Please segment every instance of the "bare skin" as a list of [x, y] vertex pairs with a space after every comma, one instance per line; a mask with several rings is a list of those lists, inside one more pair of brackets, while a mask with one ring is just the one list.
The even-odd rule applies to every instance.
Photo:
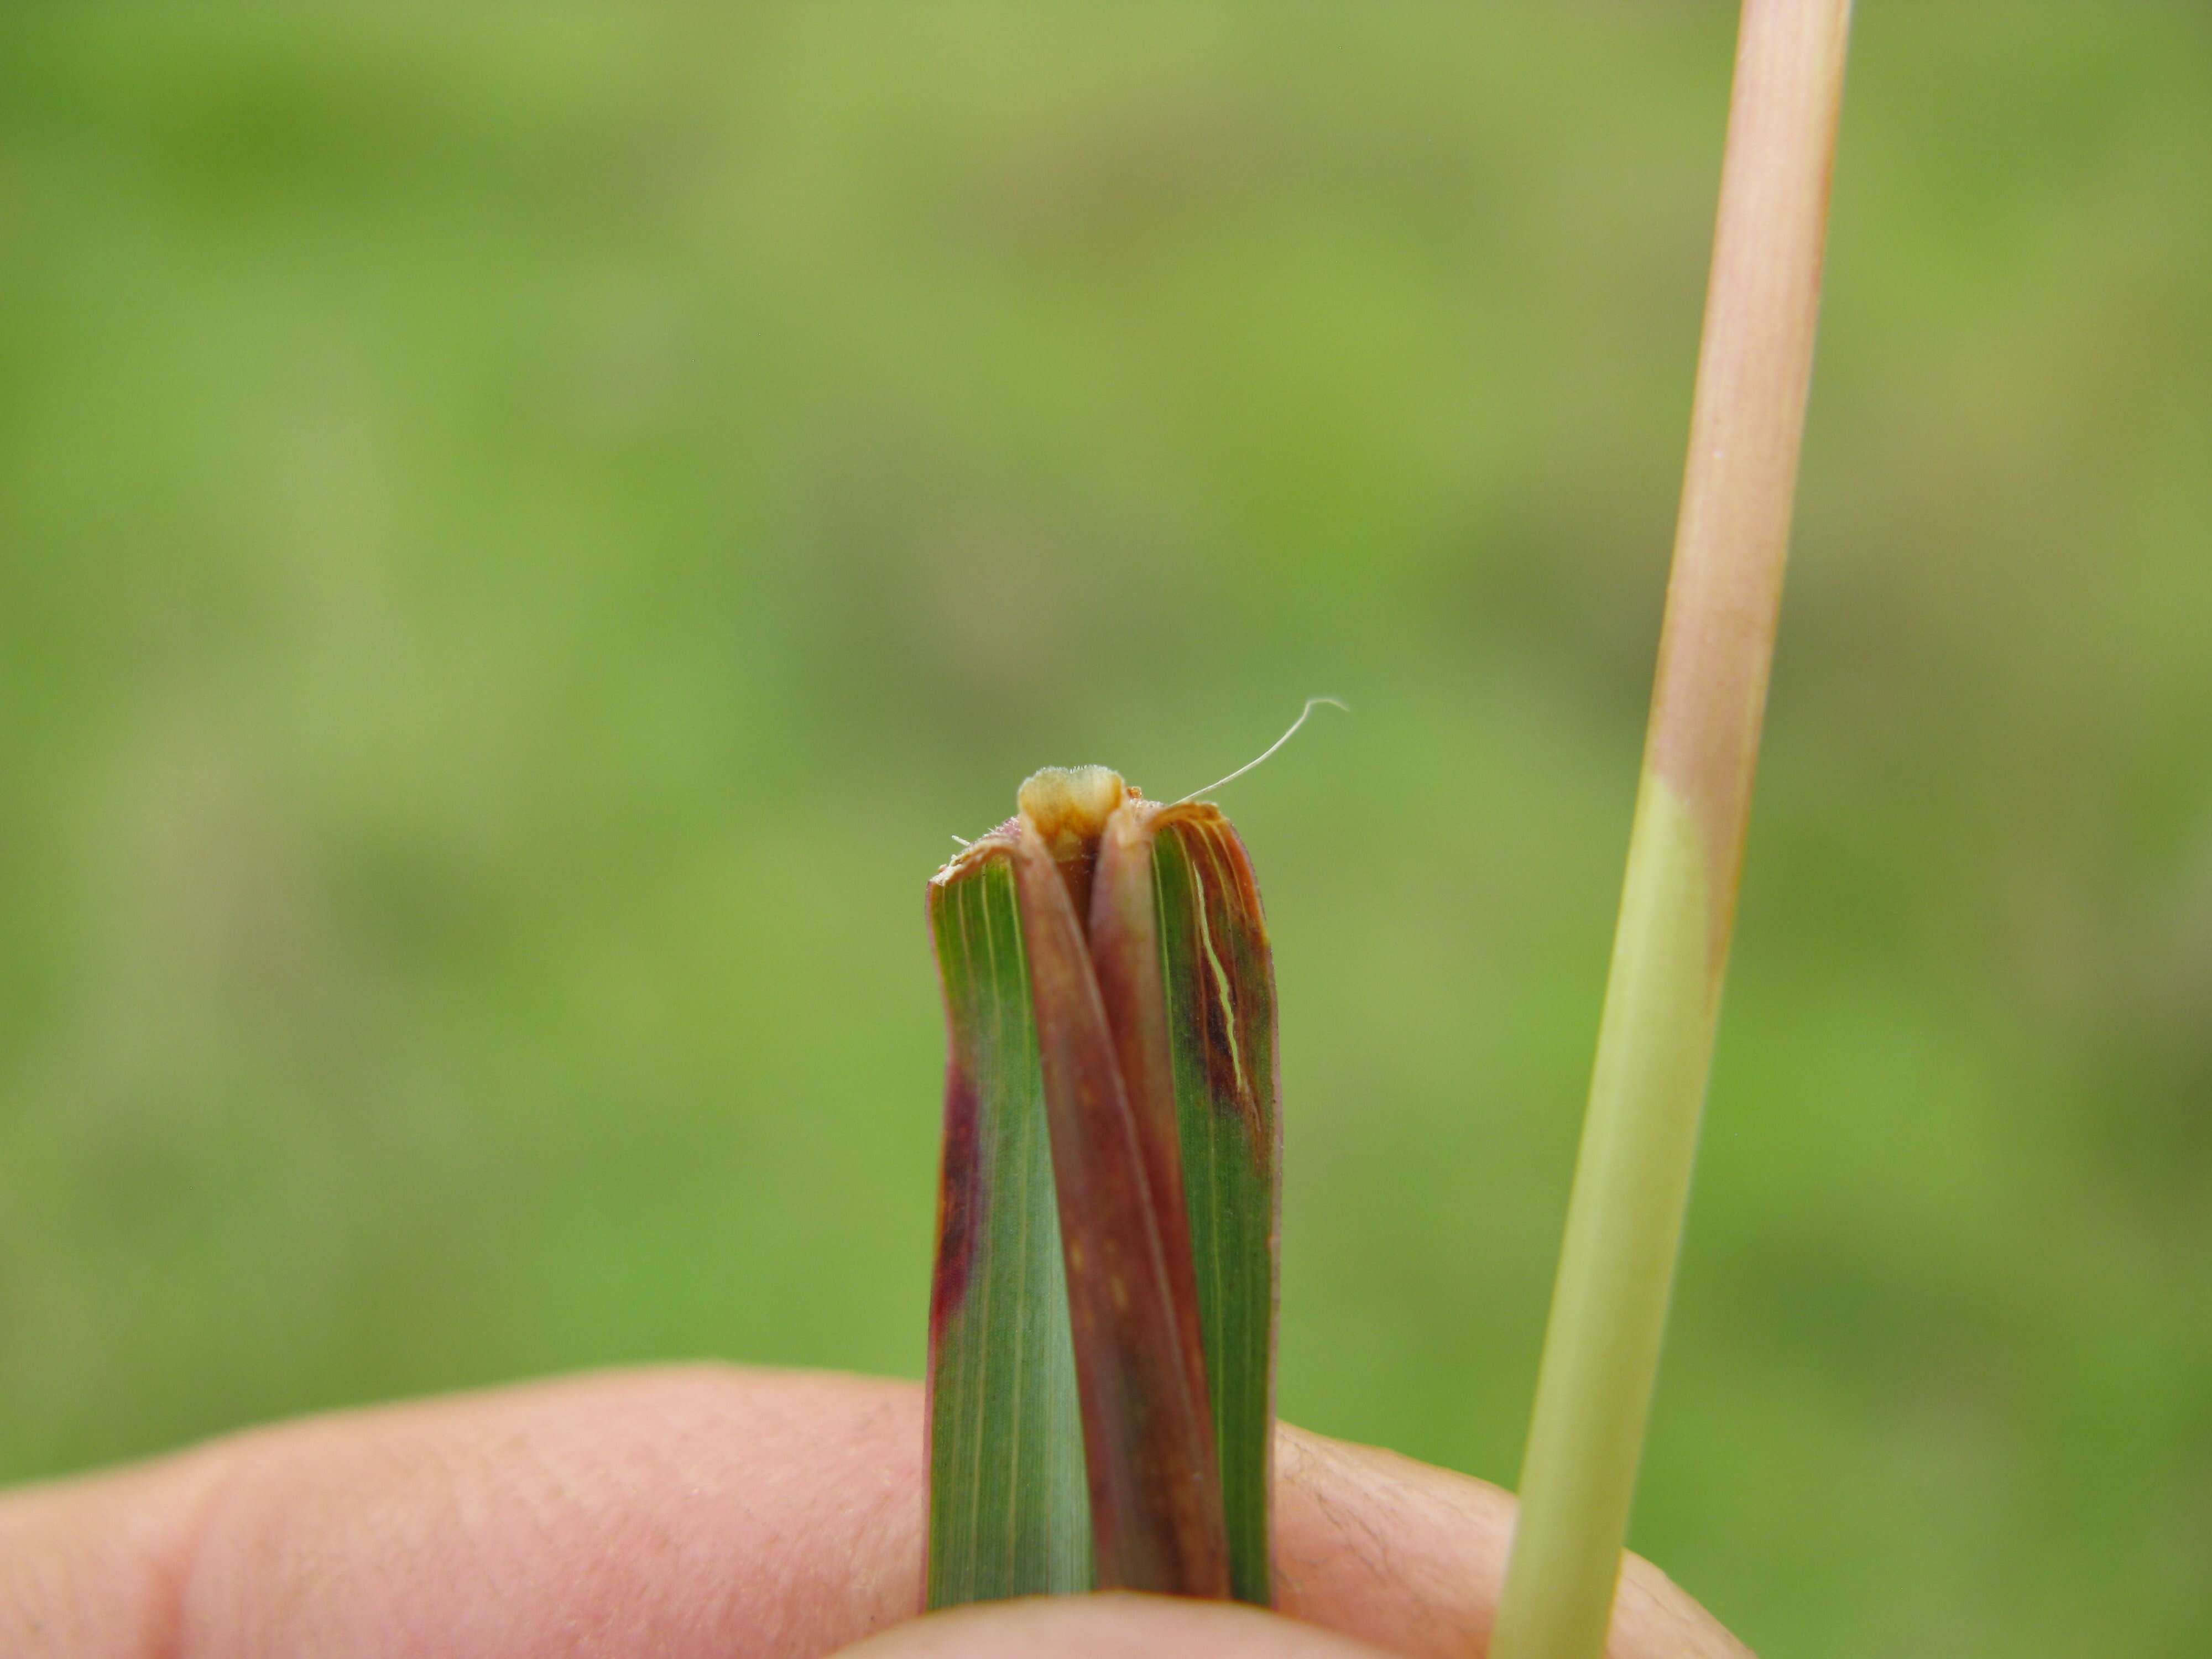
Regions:
[[[859, 1644], [869, 1659], [1053, 1653], [1073, 1656], [1474, 1656], [1484, 1650], [1512, 1521], [1512, 1498], [1495, 1487], [1391, 1455], [1284, 1428], [1279, 1450], [1279, 1616], [1235, 1607], [1115, 1595], [1008, 1603], [921, 1619], [921, 1399], [915, 1385], [839, 1376], [699, 1366], [608, 1374], [314, 1419], [246, 1432], [159, 1461], [0, 1496], [0, 1652], [26, 1659], [353, 1659], [353, 1656], [635, 1659], [804, 1659]], [[1743, 1659], [1747, 1651], [1655, 1568], [1627, 1559], [1607, 1659]]]

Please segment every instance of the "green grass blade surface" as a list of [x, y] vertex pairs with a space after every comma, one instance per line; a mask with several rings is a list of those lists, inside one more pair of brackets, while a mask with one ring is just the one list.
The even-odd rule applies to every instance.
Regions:
[[1235, 1590], [1237, 1598], [1266, 1606], [1271, 1601], [1270, 1538], [1280, 1156], [1275, 999], [1271, 957], [1256, 885], [1239, 839], [1216, 808], [1195, 805], [1169, 808], [1157, 818], [1153, 866], [1185, 1193]]
[[1065, 1274], [1031, 994], [1012, 873], [1002, 854], [968, 861], [929, 888], [929, 909], [949, 1025], [944, 1165], [928, 1364], [929, 1498], [926, 1600], [930, 1607], [1022, 1595], [1087, 1590], [1092, 1583], [1092, 1547]]

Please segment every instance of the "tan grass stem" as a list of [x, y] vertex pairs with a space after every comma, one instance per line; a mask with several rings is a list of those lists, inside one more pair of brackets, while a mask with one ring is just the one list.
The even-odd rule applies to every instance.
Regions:
[[1683, 491], [1641, 779], [1594, 1073], [1522, 1474], [1520, 1517], [1490, 1648], [1491, 1659], [1597, 1659], [1604, 1646], [1662, 1335], [1710, 1065], [1771, 663], [1813, 353], [1825, 227], [1850, 11], [1849, 0], [1744, 0]]

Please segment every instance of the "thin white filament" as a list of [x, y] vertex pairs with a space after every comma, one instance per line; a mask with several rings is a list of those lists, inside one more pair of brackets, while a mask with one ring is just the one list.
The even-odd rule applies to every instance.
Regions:
[[1172, 805], [1186, 804], [1218, 790], [1257, 768], [1285, 745], [1304, 724], [1316, 707], [1326, 704], [1350, 713], [1349, 704], [1331, 695], [1309, 697], [1300, 714], [1285, 732], [1262, 753], [1222, 778], [1182, 798]]

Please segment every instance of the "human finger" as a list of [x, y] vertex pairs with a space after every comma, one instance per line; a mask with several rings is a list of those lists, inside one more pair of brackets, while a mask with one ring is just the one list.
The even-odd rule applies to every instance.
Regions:
[[[137, 1469], [52, 1486], [0, 1501], [0, 1652], [131, 1659], [404, 1652], [499, 1659], [587, 1653], [810, 1659], [909, 1616], [922, 1599], [921, 1398], [914, 1385], [836, 1376], [706, 1366], [610, 1374], [317, 1419], [248, 1433]], [[1402, 1458], [1285, 1429], [1279, 1443], [1277, 1556], [1279, 1601], [1285, 1613], [1401, 1654], [1478, 1653], [1486, 1640], [1514, 1510], [1497, 1488]], [[1745, 1651], [1656, 1569], [1629, 1558], [1609, 1652], [1613, 1659], [1723, 1659]]]

